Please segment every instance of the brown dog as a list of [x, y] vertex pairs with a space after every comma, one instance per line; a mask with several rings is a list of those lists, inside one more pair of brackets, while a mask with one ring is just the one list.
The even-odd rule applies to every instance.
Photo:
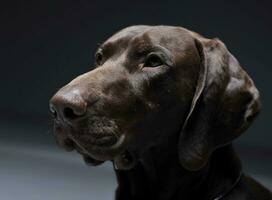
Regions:
[[114, 35], [100, 46], [96, 54], [96, 68], [76, 78], [57, 92], [50, 102], [50, 107], [55, 119], [55, 135], [59, 144], [70, 150], [76, 149], [84, 158], [86, 162], [95, 165], [100, 164], [107, 160], [111, 160], [114, 164], [118, 182], [118, 188], [116, 194], [116, 200], [138, 200], [142, 199], [159, 200], [198, 200], [226, 199], [237, 200], [271, 200], [271, 193], [254, 180], [242, 174], [240, 163], [233, 150], [231, 142], [245, 131], [250, 125], [260, 110], [259, 93], [250, 77], [240, 66], [238, 62], [219, 39], [208, 39], [181, 27], [159, 26], [133, 26], [124, 29]]

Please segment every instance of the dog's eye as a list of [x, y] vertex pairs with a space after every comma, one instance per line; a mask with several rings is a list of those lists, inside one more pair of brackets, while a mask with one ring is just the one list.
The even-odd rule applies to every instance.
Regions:
[[156, 67], [164, 64], [163, 63], [163, 62], [160, 56], [154, 53], [152, 53], [148, 55], [145, 61], [144, 66], [145, 67]]
[[95, 55], [95, 59], [96, 65], [101, 65], [102, 64], [103, 56], [102, 50], [98, 50]]

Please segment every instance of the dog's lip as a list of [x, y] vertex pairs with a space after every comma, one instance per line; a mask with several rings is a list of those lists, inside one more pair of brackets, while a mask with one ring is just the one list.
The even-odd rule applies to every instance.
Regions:
[[[124, 142], [125, 140], [125, 135], [123, 134], [118, 137], [116, 136], [104, 136], [100, 138], [95, 139], [92, 143], [91, 141], [90, 143], [85, 145], [83, 144], [73, 137], [71, 137], [71, 140], [78, 146], [83, 150], [85, 150], [85, 151], [90, 148], [95, 147], [103, 149], [103, 148], [108, 149], [113, 149], [113, 150], [120, 147]], [[112, 141], [113, 140], [115, 141]]]
[[88, 155], [82, 155], [82, 156], [84, 160], [87, 165], [96, 166], [101, 164], [105, 161], [102, 161], [95, 159]]
[[95, 160], [96, 160], [92, 154], [93, 153], [93, 149], [98, 149], [103, 152], [103, 150], [106, 150], [107, 152], [112, 151], [114, 151], [120, 148], [125, 142], [125, 139], [126, 137], [123, 133], [121, 136], [117, 138], [117, 140], [114, 144], [107, 146], [100, 145], [96, 143], [96, 144], [87, 145], [83, 145], [75, 139], [72, 139], [72, 140], [74, 143], [74, 147], [77, 152], [83, 155], [90, 157]]
[[118, 137], [117, 137], [113, 135], [107, 135], [109, 136], [104, 136], [99, 138], [95, 138], [92, 142], [89, 143], [92, 145], [103, 146], [107, 147], [115, 144], [118, 142]]
[[125, 141], [125, 135], [123, 134], [118, 138], [116, 143], [108, 147], [111, 149], [115, 149], [120, 147]]
[[87, 165], [94, 166], [96, 166], [101, 164], [105, 161], [102, 161], [95, 159], [91, 156], [85, 151], [81, 149], [78, 145], [74, 145], [74, 149], [80, 154], [81, 154], [83, 159]]

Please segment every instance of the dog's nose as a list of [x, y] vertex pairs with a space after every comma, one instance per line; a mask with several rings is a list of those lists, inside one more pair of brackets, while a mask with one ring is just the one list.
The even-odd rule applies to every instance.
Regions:
[[61, 90], [55, 94], [50, 101], [50, 110], [54, 116], [57, 120], [62, 120], [66, 122], [72, 121], [79, 118], [83, 117], [86, 113], [87, 109], [87, 103], [82, 97], [78, 91], [76, 90], [69, 91], [67, 92]]

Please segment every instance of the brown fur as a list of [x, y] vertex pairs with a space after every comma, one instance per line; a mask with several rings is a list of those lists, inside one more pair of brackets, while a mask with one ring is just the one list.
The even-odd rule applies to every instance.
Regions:
[[111, 159], [115, 166], [118, 183], [116, 195], [117, 200], [159, 199], [163, 200], [178, 199], [215, 199], [223, 195], [225, 199], [232, 199], [247, 200], [251, 199], [266, 200], [271, 199], [271, 193], [253, 180], [241, 174], [240, 162], [232, 149], [231, 142], [245, 131], [250, 125], [260, 110], [259, 93], [250, 77], [240, 66], [238, 62], [219, 39], [207, 39], [196, 33], [180, 27], [160, 26], [133, 26], [124, 29], [112, 36], [99, 47], [96, 56], [97, 65], [95, 69], [76, 78], [57, 92], [51, 100], [51, 110], [55, 117], [55, 135], [58, 142], [69, 150], [76, 149], [89, 164], [97, 165]]

